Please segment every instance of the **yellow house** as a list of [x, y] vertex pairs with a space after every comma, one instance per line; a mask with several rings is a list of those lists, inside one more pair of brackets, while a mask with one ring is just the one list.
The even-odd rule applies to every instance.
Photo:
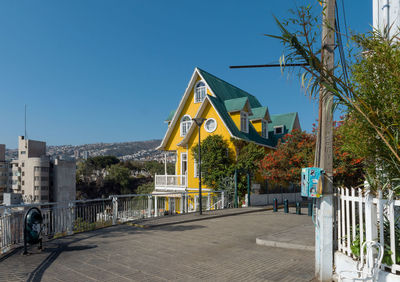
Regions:
[[[199, 117], [206, 119], [200, 129], [201, 140], [215, 134], [222, 135], [234, 153], [236, 151], [231, 140], [233, 138], [255, 143], [264, 147], [266, 151], [275, 149], [278, 139], [294, 129], [301, 129], [297, 112], [280, 115], [270, 115], [267, 107], [262, 106], [256, 97], [242, 90], [199, 68], [195, 69], [177, 109], [171, 113], [167, 119], [168, 129], [160, 145], [157, 150], [170, 151], [175, 152], [175, 175], [156, 175], [154, 194], [168, 192], [198, 192], [199, 181], [197, 171], [197, 166], [191, 152], [192, 146], [196, 146], [198, 142], [198, 127], [191, 119]], [[201, 192], [208, 193], [212, 190], [204, 185]], [[191, 206], [193, 210], [193, 200]]]

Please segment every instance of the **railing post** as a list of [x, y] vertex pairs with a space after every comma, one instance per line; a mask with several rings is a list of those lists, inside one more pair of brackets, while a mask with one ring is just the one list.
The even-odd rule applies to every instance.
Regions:
[[157, 217], [158, 217], [158, 196], [155, 196], [154, 201], [154, 216]]
[[222, 208], [220, 209], [224, 209], [225, 203], [225, 199], [224, 195], [225, 195], [224, 191], [221, 192], [221, 196]]
[[196, 213], [197, 209], [197, 200], [198, 196], [196, 194], [194, 197], [194, 210]]
[[113, 212], [112, 225], [116, 225], [117, 224], [118, 210], [118, 199], [117, 197], [113, 197], [112, 200], [113, 208]]
[[148, 196], [148, 217], [152, 217], [152, 196], [150, 196], [152, 195]]
[[[377, 217], [376, 208], [374, 204], [373, 203], [373, 198], [368, 189], [367, 193], [365, 205], [365, 219], [366, 227], [365, 225], [366, 233], [366, 241], [374, 241], [377, 237]], [[373, 255], [371, 251], [370, 253], [370, 257], [366, 259], [368, 259], [370, 264], [368, 265], [373, 265]]]
[[184, 210], [184, 193], [181, 193], [180, 204], [180, 214], [183, 214]]
[[67, 234], [72, 236], [73, 232], [75, 217], [75, 213], [74, 204], [73, 202], [69, 202], [67, 206], [68, 212], [68, 221]]
[[207, 210], [210, 210], [211, 202], [210, 192], [209, 194], [208, 192], [207, 201]]

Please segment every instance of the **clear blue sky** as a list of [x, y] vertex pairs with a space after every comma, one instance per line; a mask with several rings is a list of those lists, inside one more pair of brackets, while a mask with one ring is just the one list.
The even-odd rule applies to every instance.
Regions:
[[[304, 1], [285, 0], [281, 1], [219, 1], [111, 0], [53, 0], [41, 0], [0, 1], [0, 142], [11, 148], [17, 148], [17, 136], [24, 133], [24, 104], [28, 104], [28, 138], [45, 141], [50, 145], [132, 141], [163, 138], [166, 128], [164, 120], [170, 111], [176, 108], [195, 67], [199, 67], [255, 95], [263, 105], [268, 106], [271, 114], [298, 111], [302, 128], [309, 131], [317, 115], [317, 106], [304, 95], [296, 76], [288, 77], [286, 73], [282, 74], [278, 68], [271, 69], [231, 70], [227, 66], [242, 64], [259, 64], [277, 62], [282, 53], [280, 43], [262, 35], [266, 33], [278, 33], [272, 15], [284, 18], [288, 10], [304, 3], [316, 4], [316, 0]], [[363, 32], [369, 30], [372, 22], [372, 1], [355, 1], [345, 0], [347, 23], [351, 29]]]

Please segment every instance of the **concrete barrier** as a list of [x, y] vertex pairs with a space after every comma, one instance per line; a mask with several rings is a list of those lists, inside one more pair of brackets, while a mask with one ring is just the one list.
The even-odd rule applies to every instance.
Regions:
[[254, 194], [250, 196], [251, 204], [253, 206], [259, 206], [272, 205], [274, 200], [272, 199], [277, 198], [278, 202], [278, 204], [283, 204], [284, 199], [288, 199], [289, 203], [302, 202], [302, 198], [300, 194], [301, 193], [278, 193], [274, 194]]

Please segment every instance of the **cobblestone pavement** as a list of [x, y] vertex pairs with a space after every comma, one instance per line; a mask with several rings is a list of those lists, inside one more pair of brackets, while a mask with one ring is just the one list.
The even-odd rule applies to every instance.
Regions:
[[[0, 281], [164, 281], [168, 280], [191, 281], [309, 281], [313, 279], [314, 267], [314, 253], [310, 251], [303, 251], [261, 246], [255, 244], [256, 237], [289, 230], [293, 232], [293, 227], [308, 224], [313, 229], [311, 218], [304, 215], [299, 215], [259, 211], [251, 213], [183, 223], [141, 228], [129, 225], [121, 225], [75, 235], [47, 242], [44, 251], [38, 253], [35, 249], [31, 249], [32, 254], [28, 256], [21, 256], [22, 250], [18, 249], [13, 253], [0, 259]], [[303, 239], [299, 237], [299, 243]]]

